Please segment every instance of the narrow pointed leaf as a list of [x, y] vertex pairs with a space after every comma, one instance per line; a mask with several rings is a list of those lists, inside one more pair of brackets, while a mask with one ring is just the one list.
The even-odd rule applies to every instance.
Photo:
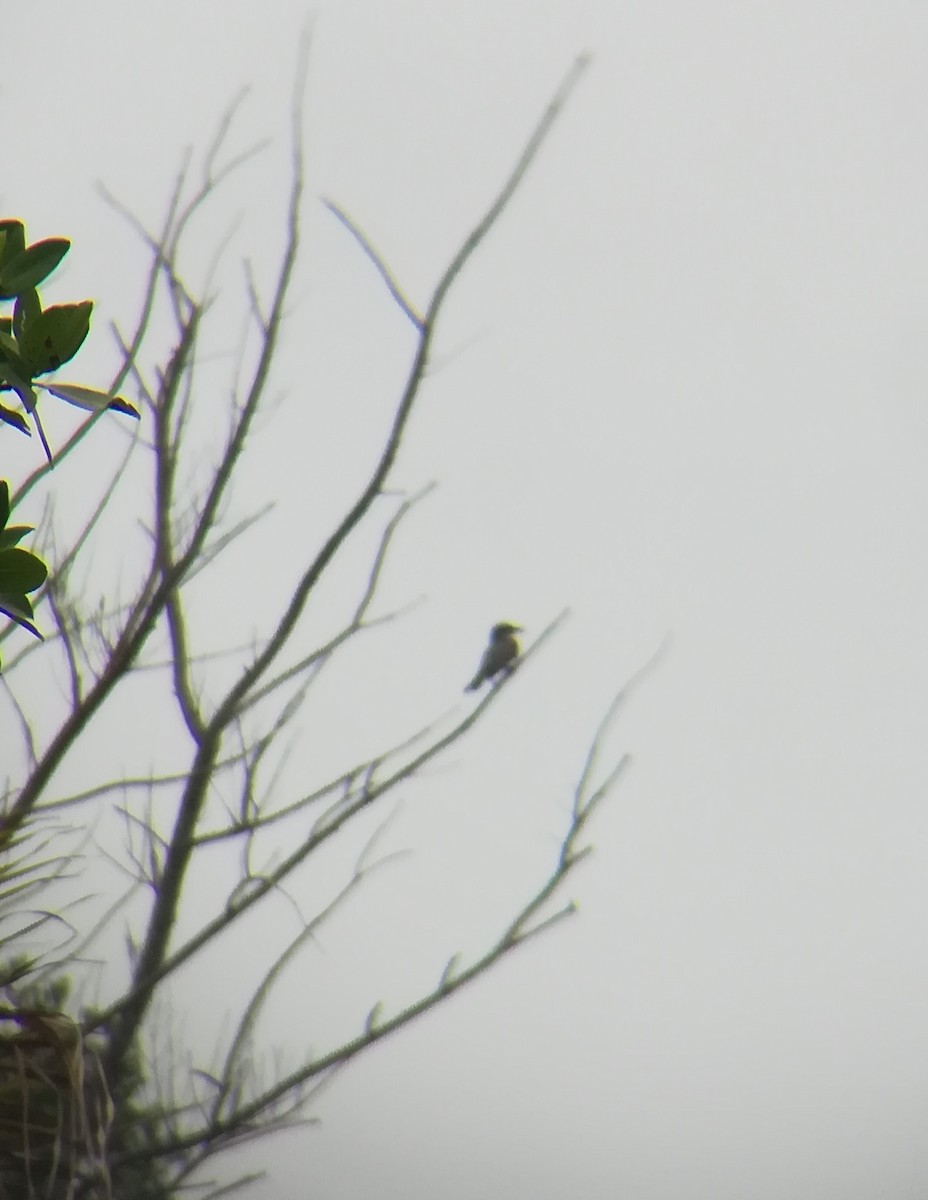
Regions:
[[0, 550], [10, 549], [14, 547], [28, 534], [34, 531], [34, 527], [22, 526], [10, 526], [0, 530]]
[[33, 419], [42, 445], [46, 455], [49, 465], [53, 465], [53, 456], [46, 436], [44, 430], [39, 413], [36, 407], [31, 414]]
[[38, 387], [80, 408], [92, 411], [111, 409], [139, 419], [139, 410], [120, 396], [112, 396], [107, 392], [76, 385], [57, 382], [53, 384], [47, 383], [36, 383]]
[[34, 608], [25, 593], [10, 593], [0, 593], [0, 602], [11, 610], [8, 614], [18, 620], [22, 619], [31, 620], [34, 616]]
[[27, 411], [33, 414], [36, 404], [36, 395], [31, 386], [31, 381], [18, 372], [8, 360], [0, 360], [0, 384], [5, 384], [16, 392]]
[[25, 417], [19, 412], [0, 406], [0, 421], [13, 426], [26, 435], [31, 437], [31, 431]]
[[6, 594], [0, 594], [0, 612], [5, 615], [38, 638], [42, 640], [42, 635], [31, 619], [32, 609], [25, 597]]

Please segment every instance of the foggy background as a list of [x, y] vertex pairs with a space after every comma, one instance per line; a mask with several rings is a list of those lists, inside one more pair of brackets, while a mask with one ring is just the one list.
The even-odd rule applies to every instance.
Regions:
[[[411, 853], [372, 880], [288, 976], [264, 1040], [288, 1058], [358, 1031], [375, 1000], [392, 1012], [435, 981], [450, 953], [479, 951], [551, 869], [589, 737], [615, 691], [671, 636], [661, 663], [629, 698], [608, 745], [634, 763], [590, 832], [597, 851], [571, 881], [580, 912], [417, 1025], [353, 1063], [314, 1108], [323, 1125], [260, 1143], [233, 1161], [270, 1170], [255, 1197], [580, 1197], [629, 1200], [920, 1197], [928, 1188], [925, 935], [928, 762], [924, 735], [926, 416], [928, 8], [900, 3], [358, 3], [324, 0], [315, 8], [307, 120], [306, 238], [272, 390], [280, 405], [258, 433], [239, 512], [275, 499], [274, 523], [252, 544], [238, 605], [201, 594], [199, 614], [232, 642], [260, 628], [263, 598], [287, 586], [287, 556], [313, 547], [364, 477], [408, 366], [409, 332], [374, 271], [318, 200], [330, 195], [362, 225], [418, 305], [496, 192], [570, 61], [586, 49], [595, 60], [508, 212], [462, 275], [439, 329], [431, 374], [395, 477], [397, 487], [440, 486], [409, 519], [386, 577], [384, 609], [423, 599], [407, 616], [371, 634], [311, 710], [292, 770], [323, 778], [341, 752], [358, 754], [457, 704], [494, 621], [519, 620], [533, 637], [566, 605], [571, 619], [514, 681], [486, 721], [404, 797], [387, 846]], [[250, 85], [232, 146], [272, 139], [190, 241], [190, 286], [199, 285], [226, 220], [242, 215], [219, 280], [239, 288], [244, 254], [273, 272], [288, 184], [288, 111], [303, 4], [201, 1], [140, 6], [93, 0], [18, 7], [4, 16], [2, 208], [26, 221], [29, 239], [68, 235], [75, 244], [48, 297], [97, 300], [94, 332], [66, 377], [104, 387], [115, 362], [105, 322], [132, 323], [143, 282], [144, 247], [95, 190], [100, 180], [151, 229], [158, 229], [185, 146], [202, 153], [237, 89]], [[268, 932], [256, 922], [222, 949], [214, 996], [177, 987], [176, 1007], [192, 1040], [216, 1037], [215, 1013]], [[222, 424], [237, 327], [218, 325], [203, 425]], [[107, 716], [127, 748], [176, 735], [153, 727], [141, 692], [137, 706]], [[3, 431], [6, 476], [35, 466], [36, 447]], [[87, 451], [106, 478], [122, 441], [104, 433]], [[127, 583], [116, 540], [95, 568]], [[48, 415], [53, 441], [72, 418]], [[62, 788], [82, 786], [79, 760]]]

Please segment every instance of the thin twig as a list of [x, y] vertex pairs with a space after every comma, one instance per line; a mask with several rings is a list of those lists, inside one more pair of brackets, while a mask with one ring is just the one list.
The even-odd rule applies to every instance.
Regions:
[[343, 208], [330, 198], [323, 197], [322, 203], [339, 221], [349, 232], [361, 248], [366, 257], [371, 261], [384, 281], [390, 294], [405, 315], [421, 335], [424, 328], [424, 318], [417, 312], [412, 304], [406, 297], [390, 270], [367, 236]]

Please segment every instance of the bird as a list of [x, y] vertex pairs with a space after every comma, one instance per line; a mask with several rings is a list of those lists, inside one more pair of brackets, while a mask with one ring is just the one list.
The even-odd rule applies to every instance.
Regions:
[[484, 681], [491, 681], [502, 672], [509, 674], [514, 670], [515, 662], [521, 651], [520, 643], [516, 635], [522, 631], [523, 627], [505, 622], [494, 625], [490, 632], [489, 641], [476, 674], [464, 691], [476, 691]]

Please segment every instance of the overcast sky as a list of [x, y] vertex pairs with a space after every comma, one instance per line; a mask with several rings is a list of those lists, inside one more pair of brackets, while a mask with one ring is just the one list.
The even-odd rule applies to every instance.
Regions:
[[[389, 843], [412, 851], [332, 926], [288, 980], [266, 1040], [288, 1055], [357, 1030], [375, 999], [394, 1010], [434, 979], [452, 951], [476, 952], [550, 870], [588, 738], [614, 692], [671, 636], [659, 665], [630, 697], [608, 747], [634, 763], [591, 833], [597, 851], [572, 883], [581, 913], [433, 1015], [353, 1065], [318, 1102], [321, 1124], [250, 1152], [272, 1175], [256, 1197], [636, 1200], [922, 1199], [928, 1188], [927, 872], [926, 605], [928, 226], [928, 6], [906, 3], [392, 3], [322, 0], [315, 10], [307, 118], [307, 238], [274, 383], [280, 405], [261, 433], [243, 512], [267, 497], [279, 503], [258, 570], [266, 594], [286, 582], [279, 555], [318, 537], [363, 475], [408, 363], [410, 335], [376, 275], [318, 200], [331, 195], [368, 231], [418, 304], [496, 191], [571, 60], [588, 50], [595, 60], [512, 206], [463, 276], [441, 325], [421, 412], [397, 468], [396, 486], [440, 485], [409, 522], [387, 581], [385, 604], [420, 606], [371, 638], [370, 659], [308, 715], [304, 761], [321, 775], [359, 711], [390, 736], [456, 704], [493, 621], [519, 620], [533, 637], [567, 605], [572, 615], [449, 762], [408, 791]], [[114, 362], [105, 320], [130, 324], [143, 286], [144, 252], [95, 188], [100, 180], [151, 228], [159, 223], [185, 146], [203, 150], [240, 85], [251, 87], [232, 144], [272, 139], [190, 251], [195, 284], [229, 215], [244, 213], [226, 276], [237, 287], [242, 254], [273, 270], [286, 194], [288, 105], [304, 5], [200, 0], [141, 6], [94, 0], [19, 6], [5, 16], [3, 209], [26, 220], [32, 238], [66, 234], [76, 243], [55, 298], [98, 298], [96, 333], [71, 374], [104, 387]], [[247, 575], [241, 600], [246, 641], [263, 611]], [[36, 451], [5, 431], [4, 450], [19, 471]], [[231, 363], [236, 329], [214, 331], [218, 364]], [[119, 713], [127, 746], [140, 736], [143, 708]], [[112, 469], [114, 442], [99, 438], [100, 473]], [[248, 961], [253, 927], [228, 960]]]

